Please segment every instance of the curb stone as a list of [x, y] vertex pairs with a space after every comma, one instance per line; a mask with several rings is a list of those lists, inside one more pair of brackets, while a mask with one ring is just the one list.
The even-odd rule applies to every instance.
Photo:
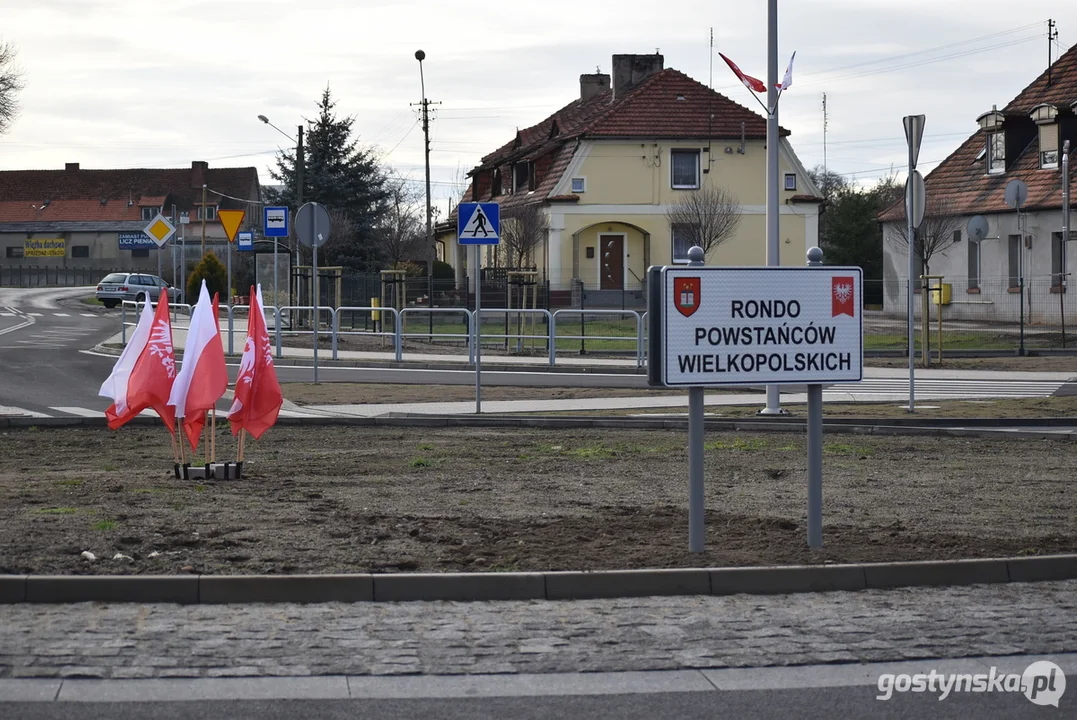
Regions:
[[654, 569], [582, 572], [464, 573], [420, 573], [270, 576], [40, 576], [0, 575], [0, 604], [27, 603], [116, 602], [204, 604], [214, 603], [349, 602], [555, 600], [681, 595], [784, 594], [925, 586], [951, 586], [1077, 579], [1077, 554], [1032, 557], [833, 565], [730, 568]]

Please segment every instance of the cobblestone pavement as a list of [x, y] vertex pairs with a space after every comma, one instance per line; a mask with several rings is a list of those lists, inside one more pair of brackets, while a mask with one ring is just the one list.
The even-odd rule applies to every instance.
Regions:
[[262, 675], [530, 673], [736, 667], [1065, 652], [1077, 652], [1077, 581], [769, 596], [648, 598], [582, 601], [358, 603], [354, 604], [194, 606], [113, 604], [41, 605], [0, 605], [0, 677], [83, 677], [106, 678], [258, 676]]

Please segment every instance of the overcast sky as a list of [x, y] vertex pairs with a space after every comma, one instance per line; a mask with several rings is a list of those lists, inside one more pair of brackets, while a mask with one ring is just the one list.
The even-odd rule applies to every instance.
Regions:
[[[0, 137], [0, 169], [47, 169], [78, 161], [82, 168], [180, 167], [202, 159], [214, 166], [256, 166], [264, 184], [279, 148], [292, 142], [256, 119], [262, 113], [291, 136], [304, 118], [314, 118], [322, 88], [331, 87], [340, 114], [354, 116], [360, 143], [374, 145], [392, 167], [422, 187], [423, 137], [416, 106], [422, 95], [415, 49], [423, 48], [426, 92], [438, 105], [431, 124], [433, 195], [438, 206], [454, 193], [463, 174], [488, 153], [577, 96], [579, 74], [610, 70], [612, 53], [663, 53], [665, 64], [707, 84], [711, 75], [710, 28], [714, 31], [713, 87], [733, 100], [758, 111], [758, 105], [717, 56], [719, 50], [734, 59], [747, 74], [767, 78], [767, 2], [592, 0], [498, 3], [469, 0], [229, 0], [0, 0], [0, 39], [15, 45], [27, 85], [19, 97], [21, 112], [8, 134]], [[1008, 101], [1047, 66], [1047, 19], [1058, 22], [1054, 58], [1077, 42], [1077, 3], [1051, 0], [779, 0], [779, 73], [795, 49], [794, 86], [781, 97], [780, 119], [798, 156], [808, 168], [824, 163], [822, 96], [828, 96], [827, 167], [866, 183], [906, 166], [902, 116], [922, 113], [928, 117], [919, 168], [926, 173], [975, 130], [976, 116]]]

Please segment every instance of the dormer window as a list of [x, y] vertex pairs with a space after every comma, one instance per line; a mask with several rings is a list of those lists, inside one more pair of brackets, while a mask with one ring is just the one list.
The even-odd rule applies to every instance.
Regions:
[[1005, 143], [1005, 136], [1003, 130], [1004, 115], [993, 108], [991, 112], [986, 113], [980, 116], [977, 121], [985, 137], [986, 159], [986, 172], [992, 174], [1005, 172], [1006, 166]]
[[1057, 121], [1058, 110], [1055, 106], [1047, 104], [1041, 104], [1032, 109], [1030, 115], [1031, 119], [1037, 123], [1039, 132], [1039, 168], [1044, 169], [1053, 169], [1059, 167], [1059, 125]]
[[514, 192], [520, 192], [534, 189], [534, 177], [533, 179], [534, 164], [530, 162], [519, 162], [514, 164], [513, 169], [513, 182]]
[[500, 196], [502, 192], [502, 175], [500, 169], [495, 168], [492, 172], [492, 183], [491, 196], [494, 197]]

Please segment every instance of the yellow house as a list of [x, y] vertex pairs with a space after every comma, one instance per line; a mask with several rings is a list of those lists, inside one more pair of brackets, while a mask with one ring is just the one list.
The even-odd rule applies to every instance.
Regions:
[[[488, 155], [468, 174], [472, 182], [461, 201], [500, 202], [504, 237], [506, 218], [531, 205], [542, 210], [541, 238], [527, 249], [527, 259], [489, 251], [482, 264], [534, 268], [555, 289], [640, 290], [647, 266], [686, 262], [689, 245], [668, 220], [667, 211], [690, 193], [718, 186], [734, 197], [741, 217], [734, 233], [708, 253], [708, 265], [765, 265], [766, 119], [674, 69], [663, 69], [663, 55], [613, 55], [613, 74], [580, 75], [580, 97], [533, 127], [519, 130], [514, 140]], [[794, 153], [783, 128], [779, 155], [783, 194], [780, 200], [780, 262], [784, 265], [803, 265], [807, 249], [817, 244], [821, 195]], [[455, 242], [455, 213], [438, 231], [460, 279], [469, 259]]]

